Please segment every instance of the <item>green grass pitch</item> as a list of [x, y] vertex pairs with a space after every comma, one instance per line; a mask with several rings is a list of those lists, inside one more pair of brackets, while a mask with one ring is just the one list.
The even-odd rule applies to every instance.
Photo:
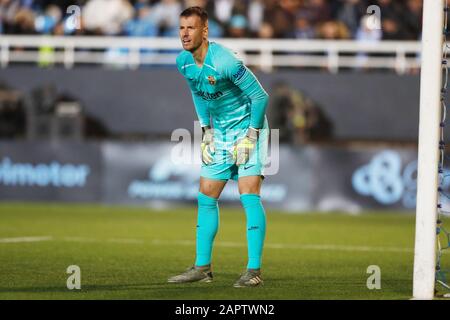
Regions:
[[[289, 214], [268, 210], [266, 244], [263, 262], [264, 287], [236, 289], [231, 286], [246, 266], [245, 215], [241, 209], [222, 206], [220, 212], [220, 226], [213, 254], [214, 281], [210, 283], [197, 283], [181, 285], [165, 283], [168, 277], [183, 271], [193, 263], [195, 248], [196, 209], [187, 207], [174, 210], [160, 210], [92, 205], [22, 204], [0, 204], [0, 299], [236, 299], [410, 299], [412, 292], [413, 254], [414, 240], [414, 214], [377, 212], [353, 216], [341, 214]], [[65, 284], [69, 275], [65, 272], [69, 265], [78, 265], [81, 269], [81, 290], [68, 290]], [[381, 290], [369, 290], [366, 285], [369, 265], [378, 265], [381, 270]], [[444, 261], [450, 266], [449, 255], [444, 255]]]

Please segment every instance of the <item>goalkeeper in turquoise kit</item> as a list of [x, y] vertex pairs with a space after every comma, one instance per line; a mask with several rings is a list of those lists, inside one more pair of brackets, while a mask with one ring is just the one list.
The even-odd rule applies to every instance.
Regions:
[[191, 7], [181, 12], [179, 35], [184, 49], [177, 58], [178, 71], [185, 77], [191, 91], [196, 112], [202, 128], [202, 162], [199, 194], [196, 239], [196, 257], [195, 264], [185, 272], [168, 279], [170, 283], [201, 282], [211, 282], [213, 278], [211, 266], [213, 243], [219, 224], [219, 214], [218, 199], [228, 179], [237, 180], [241, 201], [246, 215], [248, 262], [246, 270], [235, 283], [234, 287], [252, 287], [262, 284], [261, 265], [266, 226], [265, 212], [260, 197], [260, 191], [263, 178], [263, 170], [266, 163], [269, 130], [265, 112], [269, 97], [254, 75], [233, 52], [219, 44], [208, 41], [208, 19], [206, 11], [199, 7]]

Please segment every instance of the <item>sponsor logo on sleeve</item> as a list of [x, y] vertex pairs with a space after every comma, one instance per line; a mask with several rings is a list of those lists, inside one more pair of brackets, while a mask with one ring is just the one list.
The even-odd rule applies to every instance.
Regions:
[[236, 81], [240, 80], [245, 73], [246, 72], [246, 68], [245, 66], [241, 64], [241, 65], [238, 70], [233, 76], [233, 79]]

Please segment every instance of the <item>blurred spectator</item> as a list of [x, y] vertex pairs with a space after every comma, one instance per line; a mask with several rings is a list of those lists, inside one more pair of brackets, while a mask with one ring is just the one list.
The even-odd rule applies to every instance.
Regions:
[[356, 40], [363, 42], [368, 42], [375, 43], [381, 40], [382, 36], [381, 28], [377, 28], [377, 26], [380, 26], [380, 21], [373, 15], [366, 15], [361, 18], [360, 24], [356, 33]]
[[297, 16], [296, 23], [296, 27], [295, 34], [296, 38], [301, 39], [313, 39], [315, 36], [315, 31], [313, 26], [308, 18], [308, 15], [302, 12], [300, 12]]
[[317, 37], [321, 39], [330, 40], [339, 40], [348, 39], [350, 35], [348, 30], [347, 28], [342, 22], [338, 21], [326, 21], [319, 26], [317, 33]]
[[[211, 1], [205, 0], [184, 0], [183, 3], [183, 7], [186, 8], [190, 7], [197, 6], [208, 9], [209, 4], [210, 6]], [[209, 13], [210, 17], [208, 18], [211, 18], [211, 13]], [[213, 3], [215, 2], [213, 1], [212, 1]]]
[[12, 33], [12, 29], [14, 25], [14, 18], [17, 12], [20, 8], [20, 1], [18, 0], [0, 0], [0, 22], [2, 25], [2, 33]]
[[292, 90], [291, 96], [292, 106], [288, 113], [288, 116], [291, 120], [291, 124], [294, 130], [294, 143], [298, 144], [302, 144], [314, 142], [324, 142], [332, 139], [333, 126], [331, 121], [325, 114], [322, 109], [303, 93], [297, 90]]
[[133, 6], [126, 0], [91, 0], [87, 2], [82, 13], [85, 27], [87, 31], [93, 34], [117, 35], [121, 34], [124, 23], [133, 17]]
[[406, 30], [407, 35], [406, 35], [405, 39], [412, 40], [418, 40], [421, 33], [422, 27], [422, 7], [423, 5], [422, 0], [407, 0], [406, 4], [407, 12], [403, 15], [403, 19], [402, 23]]
[[401, 18], [404, 12], [402, 12], [402, 7], [397, 1], [389, 0], [378, 0], [377, 3], [381, 10], [381, 25], [383, 32], [383, 40], [398, 40], [403, 38], [407, 35], [401, 23]]
[[289, 124], [288, 111], [291, 107], [292, 102], [290, 98], [290, 91], [287, 83], [283, 82], [277, 82], [274, 86], [270, 101], [271, 105], [268, 109], [268, 117], [272, 127], [279, 129], [279, 136], [280, 142], [285, 143], [292, 143], [294, 139], [293, 140], [293, 135], [294, 135], [292, 126]]
[[3, 139], [7, 138], [10, 139], [14, 138], [23, 137], [25, 133], [25, 111], [22, 94], [18, 91], [12, 89], [3, 84], [0, 83], [0, 138]]
[[337, 15], [337, 19], [345, 24], [352, 36], [356, 36], [355, 35], [360, 25], [360, 21], [361, 17], [365, 12], [368, 6], [360, 0], [341, 0], [342, 3]]
[[224, 30], [222, 26], [213, 19], [208, 19], [208, 28], [209, 36], [210, 38], [214, 38], [223, 37], [224, 35]]
[[[366, 15], [361, 18], [360, 25], [356, 33], [356, 40], [360, 42], [369, 43], [375, 45], [381, 40], [382, 36], [382, 32], [380, 27], [381, 21], [374, 15]], [[357, 57], [358, 57], [358, 67], [365, 67], [366, 64], [369, 57], [365, 54], [359, 53]]]
[[67, 30], [64, 22], [60, 22], [54, 27], [53, 31], [53, 35], [58, 36], [63, 36], [67, 34], [71, 34], [73, 32], [72, 28], [71, 30]]
[[33, 34], [37, 33], [35, 29], [35, 15], [33, 11], [29, 9], [22, 7], [17, 12], [14, 16], [13, 23], [10, 27], [8, 33], [15, 34]]
[[[209, 34], [211, 38], [224, 36], [229, 37], [245, 37], [249, 36], [248, 29], [247, 4], [243, 1], [225, 0], [209, 1], [205, 0], [201, 2], [202, 6], [207, 10], [209, 23]], [[245, 28], [240, 27], [245, 23]], [[184, 1], [188, 3], [196, 1]], [[233, 27], [233, 30], [229, 29]]]
[[214, 1], [210, 1], [209, 3], [213, 4], [214, 9], [212, 13], [219, 23], [226, 25], [231, 18], [234, 5], [235, 1], [233, 0], [218, 0]]
[[401, 16], [402, 7], [403, 7], [400, 3], [404, 1], [384, 0], [377, 0], [376, 3], [380, 8], [381, 9], [382, 19], [396, 19]]
[[44, 34], [48, 34], [52, 33], [53, 30], [62, 17], [62, 13], [60, 8], [58, 6], [54, 5], [49, 5], [46, 9], [44, 13], [38, 16], [35, 21], [35, 28], [37, 32]]
[[399, 19], [387, 18], [382, 20], [383, 41], [384, 40], [396, 40], [405, 39], [407, 36], [407, 34], [400, 24], [398, 20]]
[[247, 36], [247, 28], [248, 24], [247, 19], [245, 16], [238, 14], [240, 15], [234, 15], [230, 20], [228, 35], [231, 37], [236, 38], [242, 38]]
[[372, 15], [364, 15], [361, 19], [358, 29], [356, 32], [356, 40], [363, 42], [372, 42], [374, 43], [380, 41], [382, 36], [381, 28], [377, 28], [380, 24], [379, 20], [376, 16]]
[[258, 37], [264, 39], [269, 39], [274, 37], [274, 28], [267, 22], [263, 22], [261, 25], [261, 26], [258, 33]]
[[280, 132], [280, 142], [298, 144], [302, 144], [312, 142], [323, 142], [332, 139], [333, 131], [333, 125], [329, 119], [317, 104], [316, 104], [302, 92], [296, 89], [291, 87], [285, 82], [280, 82], [275, 84], [271, 101], [273, 105], [269, 109], [269, 116], [271, 124], [274, 128], [279, 128]]
[[307, 11], [310, 18], [310, 22], [316, 25], [332, 19], [330, 7], [328, 1], [324, 0], [305, 0], [304, 10], [306, 10]]
[[150, 6], [143, 4], [139, 4], [136, 9], [135, 17], [127, 22], [124, 27], [125, 35], [131, 36], [142, 37], [153, 37], [158, 35], [158, 28], [152, 14], [152, 10]]
[[[124, 34], [128, 36], [139, 37], [151, 37], [158, 36], [159, 29], [154, 20], [154, 15], [152, 15], [152, 8], [144, 3], [141, 2], [136, 5], [136, 10], [134, 18], [125, 23], [124, 30]], [[104, 61], [109, 64], [114, 64], [117, 60], [122, 59], [126, 59], [130, 51], [126, 48], [111, 48], [105, 53], [105, 57]], [[155, 51], [151, 49], [141, 48], [139, 53], [143, 56], [150, 57]]]
[[274, 2], [276, 3], [270, 2], [266, 8], [264, 22], [270, 24], [273, 29], [273, 38], [295, 38], [295, 28], [297, 12], [300, 7], [301, 2], [298, 0], [282, 0], [278, 2], [280, 3]]
[[261, 28], [264, 16], [264, 1], [262, 0], [251, 0], [248, 9], [249, 31], [253, 33], [253, 34], [257, 34], [260, 29]]
[[178, 31], [179, 15], [182, 11], [182, 7], [180, 2], [176, 0], [162, 0], [153, 7], [153, 16], [156, 24], [160, 29], [160, 34], [163, 36], [178, 36]]
[[[329, 39], [357, 39], [359, 30], [360, 20], [364, 16], [369, 5], [377, 5], [381, 8], [382, 39], [407, 40], [416, 40], [420, 38], [423, 0], [245, 0], [241, 1], [235, 0], [0, 0], [0, 33], [9, 34], [77, 34], [100, 35], [159, 36], [176, 37], [178, 33], [178, 23], [179, 13], [185, 8], [191, 6], [202, 6], [208, 11], [210, 37], [223, 37], [297, 38], [302, 39], [324, 38]], [[82, 9], [82, 27], [76, 29], [69, 26], [74, 23], [66, 10], [71, 5], [79, 5]]]

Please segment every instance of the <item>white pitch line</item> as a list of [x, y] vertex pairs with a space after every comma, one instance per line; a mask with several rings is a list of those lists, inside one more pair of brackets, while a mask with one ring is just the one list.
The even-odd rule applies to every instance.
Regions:
[[[391, 247], [382, 247], [360, 246], [333, 245], [323, 244], [286, 244], [268, 243], [264, 245], [265, 248], [276, 249], [288, 249], [311, 250], [338, 251], [349, 251], [353, 252], [357, 251], [362, 252], [396, 252], [411, 253], [415, 251], [411, 248]], [[195, 245], [195, 241], [188, 240], [174, 241], [170, 241], [152, 240], [151, 244], [182, 245]], [[229, 242], [218, 242], [214, 244], [221, 247], [247, 247], [247, 243]]]
[[144, 244], [145, 242], [144, 240], [134, 239], [109, 239], [106, 241], [113, 243], [130, 244]]
[[144, 240], [128, 238], [114, 238], [108, 239], [102, 240], [104, 239], [98, 239], [82, 237], [65, 237], [61, 239], [64, 241], [74, 242], [93, 243], [108, 242], [112, 243], [133, 244], [144, 244], [145, 242]]
[[[273, 249], [288, 249], [311, 250], [334, 251], [366, 252], [387, 252], [410, 253], [414, 252], [413, 248], [390, 247], [355, 246], [321, 244], [287, 244], [267, 243], [263, 247]], [[145, 241], [136, 239], [113, 239], [99, 240], [83, 238], [63, 238], [68, 241], [99, 242], [130, 243], [131, 244], [145, 244]], [[172, 245], [191, 246], [195, 245], [195, 241], [191, 240], [172, 240], [174, 241], [155, 239], [150, 241], [150, 244], [155, 245]], [[216, 246], [223, 247], [247, 247], [247, 243], [231, 242], [226, 242], [224, 241], [215, 243]]]
[[339, 245], [317, 244], [308, 244], [304, 245], [292, 244], [285, 244], [280, 246], [279, 244], [268, 244], [268, 247], [277, 248], [290, 248], [294, 249], [317, 250], [327, 250], [334, 251], [332, 250], [343, 251], [349, 251], [372, 252], [398, 252], [411, 253], [415, 251], [411, 248], [389, 247], [383, 247], [361, 246], [353, 246]]
[[62, 238], [63, 241], [76, 242], [89, 243], [104, 242], [104, 241], [96, 239], [91, 238], [79, 237], [66, 237]]
[[[355, 246], [331, 244], [302, 244], [280, 243], [266, 243], [263, 247], [270, 249], [287, 249], [308, 250], [331, 251], [365, 252], [386, 252], [409, 253], [413, 253], [415, 249], [402, 247], [387, 247]], [[100, 243], [102, 242], [130, 244], [142, 244], [149, 243], [153, 245], [170, 245], [191, 246], [195, 245], [195, 241], [191, 240], [164, 240], [158, 239], [150, 240], [149, 242], [141, 239], [125, 238], [104, 239], [100, 239], [76, 237], [64, 237], [63, 241], [80, 242], [93, 242]], [[239, 242], [221, 241], [214, 244], [219, 247], [238, 248], [242, 248], [247, 247], [247, 243], [243, 242]], [[450, 252], [444, 251], [445, 255]]]
[[0, 238], [0, 243], [18, 243], [31, 242], [35, 242], [48, 241], [53, 239], [53, 237], [49, 236], [42, 236], [38, 237], [24, 237], [4, 238]]

